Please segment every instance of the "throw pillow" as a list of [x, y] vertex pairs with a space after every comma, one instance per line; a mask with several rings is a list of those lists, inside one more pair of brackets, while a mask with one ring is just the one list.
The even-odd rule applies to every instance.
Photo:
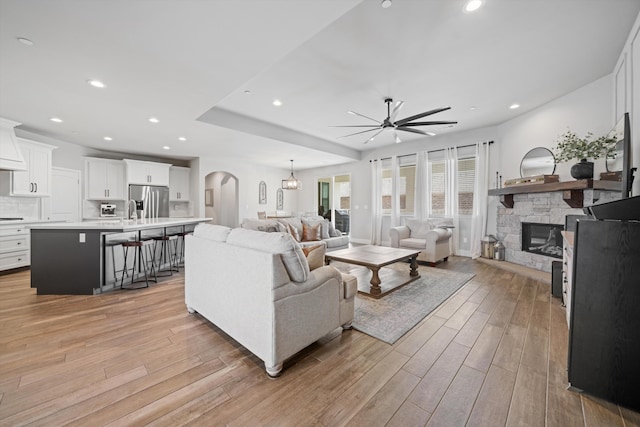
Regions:
[[310, 226], [303, 223], [303, 235], [301, 241], [318, 241], [322, 240], [321, 231], [321, 223], [319, 223], [314, 226]]
[[274, 225], [267, 225], [265, 226], [258, 226], [257, 229], [258, 231], [269, 232], [278, 232], [280, 231], [278, 227]]
[[288, 233], [293, 237], [296, 242], [300, 242], [301, 240], [298, 232], [296, 227], [292, 225], [287, 223]]
[[311, 271], [317, 268], [322, 267], [325, 263], [326, 246], [323, 244], [311, 246], [301, 248], [306, 257]]
[[341, 232], [335, 229], [332, 223], [328, 220], [326, 220], [327, 225], [328, 223], [328, 229], [329, 227], [328, 233], [330, 237], [337, 237], [341, 236]]
[[303, 217], [301, 220], [303, 224], [307, 224], [309, 226], [314, 226], [320, 224], [321, 235], [321, 239], [327, 239], [330, 237], [329, 232], [329, 226], [328, 221], [321, 217], [316, 217], [312, 218], [308, 217]]

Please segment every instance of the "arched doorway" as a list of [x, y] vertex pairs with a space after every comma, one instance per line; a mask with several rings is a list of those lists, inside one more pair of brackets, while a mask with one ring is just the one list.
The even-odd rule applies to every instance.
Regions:
[[216, 171], [205, 176], [205, 216], [212, 218], [215, 224], [223, 225], [228, 227], [235, 228], [239, 226], [239, 208], [238, 185], [238, 180], [234, 175], [227, 172], [220, 171]]

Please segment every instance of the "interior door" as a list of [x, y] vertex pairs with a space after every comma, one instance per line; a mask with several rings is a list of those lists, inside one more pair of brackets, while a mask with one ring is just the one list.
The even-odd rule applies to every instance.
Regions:
[[81, 178], [81, 172], [77, 170], [58, 168], [52, 168], [51, 203], [51, 212], [50, 219], [58, 221], [76, 222], [81, 220], [80, 210], [81, 196], [81, 188], [80, 184]]

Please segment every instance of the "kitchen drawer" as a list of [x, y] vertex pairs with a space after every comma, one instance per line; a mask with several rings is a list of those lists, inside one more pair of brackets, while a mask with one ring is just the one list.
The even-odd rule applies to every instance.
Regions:
[[30, 265], [30, 257], [28, 251], [18, 251], [16, 252], [4, 253], [0, 253], [0, 271], [15, 268], [22, 267]]
[[4, 226], [0, 227], [0, 237], [2, 236], [25, 235], [29, 236], [29, 230], [23, 225], [15, 225], [13, 226]]
[[18, 235], [16, 236], [4, 236], [0, 237], [0, 253], [4, 253], [16, 251], [25, 251], [29, 249], [29, 235]]

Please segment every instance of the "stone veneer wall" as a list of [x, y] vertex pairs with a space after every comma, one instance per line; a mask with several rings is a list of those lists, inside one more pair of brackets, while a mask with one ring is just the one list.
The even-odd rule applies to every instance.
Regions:
[[[566, 214], [585, 214], [581, 208], [573, 209], [562, 199], [562, 192], [546, 192], [542, 193], [514, 194], [514, 207], [510, 209], [502, 206], [498, 206], [497, 225], [497, 237], [505, 246], [505, 261], [517, 264], [551, 273], [551, 264], [556, 258], [526, 252], [521, 249], [521, 222], [531, 222], [549, 224], [560, 224], [564, 226]], [[603, 203], [621, 198], [619, 192], [588, 189], [583, 192], [585, 206], [597, 203]], [[595, 196], [597, 201], [593, 201]]]

